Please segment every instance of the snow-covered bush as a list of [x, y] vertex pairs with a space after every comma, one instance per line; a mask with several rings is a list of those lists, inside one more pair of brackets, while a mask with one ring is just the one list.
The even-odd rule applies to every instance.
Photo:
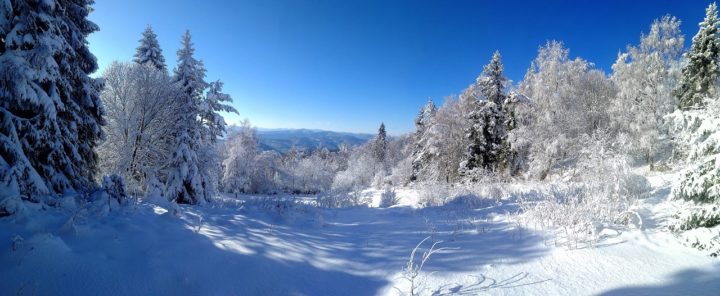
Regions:
[[447, 203], [449, 205], [464, 209], [475, 209], [487, 206], [495, 203], [496, 201], [492, 199], [483, 198], [475, 194], [470, 193], [458, 195], [449, 200]]
[[428, 206], [440, 206], [445, 204], [452, 196], [452, 191], [450, 185], [446, 183], [442, 182], [427, 182], [419, 185], [419, 201], [421, 205]]
[[298, 212], [307, 210], [305, 205], [293, 198], [283, 197], [258, 197], [247, 200], [243, 205], [244, 206], [271, 213], [281, 217], [286, 217], [297, 213]]
[[390, 207], [398, 204], [399, 203], [399, 199], [396, 193], [394, 188], [390, 186], [386, 186], [382, 192], [381, 191], [381, 195], [379, 207], [384, 208]]
[[565, 186], [555, 186], [548, 192], [541, 193], [539, 199], [520, 201], [521, 211], [520, 220], [526, 224], [556, 231], [555, 242], [573, 248], [582, 243], [593, 243], [599, 239], [599, 232], [602, 227], [615, 224], [642, 226], [639, 216], [630, 210], [637, 197], [643, 196], [642, 188], [647, 189], [637, 177], [631, 175], [626, 157], [617, 152], [622, 143], [611, 143], [607, 133], [596, 133], [591, 136], [583, 136], [581, 153], [576, 168], [576, 172]]
[[316, 206], [323, 208], [339, 208], [360, 206], [367, 205], [372, 201], [371, 196], [362, 191], [331, 191], [329, 192], [321, 193], [316, 196]]
[[103, 177], [102, 187], [103, 191], [107, 194], [109, 198], [117, 201], [120, 205], [124, 205], [129, 202], [129, 198], [127, 194], [125, 182], [121, 176], [117, 175], [112, 175], [108, 176]]

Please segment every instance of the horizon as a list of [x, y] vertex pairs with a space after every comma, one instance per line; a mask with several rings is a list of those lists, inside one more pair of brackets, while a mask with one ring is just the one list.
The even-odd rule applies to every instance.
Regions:
[[[485, 2], [458, 1], [449, 6], [437, 1], [359, 2], [318, 1], [306, 3], [291, 1], [268, 2], [234, 1], [222, 4], [226, 9], [217, 12], [219, 5], [197, 5], [191, 1], [160, 1], [142, 4], [143, 10], [132, 10], [139, 5], [124, 2], [104, 1], [96, 3], [90, 17], [101, 29], [88, 38], [91, 51], [97, 56], [99, 68], [95, 75], [100, 75], [112, 61], [130, 61], [145, 27], [150, 24], [157, 34], [169, 69], [174, 67], [181, 33], [190, 29], [198, 58], [204, 61], [207, 69], [207, 81], [222, 80], [240, 115], [223, 113], [228, 124], [239, 124], [245, 117], [256, 127], [275, 129], [300, 128], [353, 133], [375, 133], [380, 123], [385, 122], [389, 134], [397, 136], [414, 131], [413, 122], [419, 110], [430, 97], [439, 107], [447, 96], [458, 94], [476, 79], [496, 49], [502, 53], [506, 76], [516, 85], [527, 70], [539, 47], [549, 40], [560, 40], [569, 48], [571, 57], [583, 58], [608, 74], [618, 52], [639, 41], [641, 32], [646, 32], [654, 19], [670, 14], [681, 19], [686, 49], [702, 19], [707, 1], [665, 1], [592, 3], [568, 1], [537, 3], [521, 1], [491, 5]], [[511, 25], [505, 25], [507, 16], [492, 14], [492, 10], [508, 10], [515, 12]], [[154, 12], [161, 10], [168, 16], [159, 18]]]

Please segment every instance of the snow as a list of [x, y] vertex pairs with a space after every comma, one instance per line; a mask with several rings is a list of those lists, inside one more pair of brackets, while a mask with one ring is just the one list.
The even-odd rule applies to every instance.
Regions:
[[[182, 206], [179, 218], [171, 215], [161, 206], [148, 202], [123, 207], [113, 204], [108, 213], [95, 209], [94, 205], [63, 201], [61, 208], [51, 208], [29, 220], [13, 216], [0, 219], [0, 241], [6, 242], [0, 250], [0, 290], [10, 294], [100, 295], [393, 295], [407, 291], [409, 284], [402, 276], [402, 270], [414, 246], [428, 236], [444, 249], [432, 255], [422, 270], [422, 294], [451, 295], [715, 295], [720, 287], [720, 265], [716, 260], [685, 246], [666, 229], [667, 218], [674, 213], [673, 201], [668, 199], [670, 185], [677, 172], [649, 176], [654, 193], [635, 208], [645, 222], [642, 230], [606, 229], [601, 232], [606, 237], [593, 247], [574, 249], [554, 245], [549, 233], [527, 228], [517, 223], [512, 214], [517, 208], [510, 198], [488, 202], [474, 210], [451, 203], [441, 207], [419, 208], [420, 194], [411, 188], [396, 189], [400, 204], [389, 208], [374, 208], [380, 201], [381, 190], [364, 190], [373, 200], [372, 206], [337, 209], [313, 208], [311, 197], [241, 196], [239, 201], [227, 194], [211, 206]], [[431, 246], [427, 241], [419, 252]], [[528, 191], [536, 185], [526, 184]]]

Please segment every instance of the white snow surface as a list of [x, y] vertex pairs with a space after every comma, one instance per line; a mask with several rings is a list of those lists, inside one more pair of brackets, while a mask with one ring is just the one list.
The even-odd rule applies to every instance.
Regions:
[[[109, 213], [97, 210], [95, 205], [79, 205], [72, 202], [63, 203], [63, 208], [26, 210], [26, 215], [0, 219], [0, 294], [37, 295], [396, 295], [408, 292], [409, 282], [402, 277], [402, 269], [414, 246], [428, 236], [444, 249], [433, 255], [423, 269], [422, 295], [717, 295], [720, 290], [720, 262], [682, 244], [666, 228], [666, 219], [675, 212], [672, 201], [668, 201], [670, 183], [676, 175], [651, 176], [654, 194], [635, 209], [643, 218], [642, 230], [604, 229], [606, 238], [593, 247], [572, 250], [554, 245], [548, 233], [519, 226], [511, 216], [517, 209], [512, 199], [488, 200], [485, 206], [472, 210], [453, 206], [418, 208], [416, 192], [409, 189], [397, 190], [401, 203], [390, 208], [364, 207], [340, 209], [318, 209], [306, 204], [245, 202], [226, 196], [213, 205], [182, 207], [180, 217], [173, 216], [162, 207], [149, 202], [120, 208], [116, 205]], [[374, 206], [379, 203], [379, 191], [367, 190], [365, 194], [374, 195]], [[310, 203], [312, 198], [286, 197]], [[270, 198], [241, 196], [243, 200]]]

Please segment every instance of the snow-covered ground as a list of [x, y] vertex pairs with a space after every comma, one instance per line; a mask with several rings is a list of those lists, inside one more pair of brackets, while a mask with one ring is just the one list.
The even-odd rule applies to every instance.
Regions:
[[664, 225], [673, 208], [666, 199], [673, 174], [649, 178], [655, 190], [651, 198], [642, 201], [637, 209], [643, 219], [643, 230], [619, 231], [608, 230], [609, 237], [592, 247], [571, 250], [554, 244], [547, 233], [524, 228], [511, 218], [517, 208], [511, 200], [491, 201], [478, 209], [470, 210], [455, 206], [417, 208], [417, 195], [411, 190], [400, 190], [401, 205], [389, 208], [318, 209], [308, 205], [289, 203], [239, 202], [228, 197], [211, 207], [182, 207], [183, 213], [178, 219], [152, 203], [117, 209], [101, 217], [92, 205], [43, 210], [42, 214], [0, 219], [0, 291], [5, 295], [377, 295], [408, 293], [409, 282], [403, 278], [402, 270], [413, 247], [430, 235], [422, 250], [430, 247], [430, 241], [443, 241], [436, 246], [446, 248], [431, 256], [424, 268], [422, 294], [449, 295], [717, 295], [720, 290], [720, 265], [718, 261], [680, 244]]

